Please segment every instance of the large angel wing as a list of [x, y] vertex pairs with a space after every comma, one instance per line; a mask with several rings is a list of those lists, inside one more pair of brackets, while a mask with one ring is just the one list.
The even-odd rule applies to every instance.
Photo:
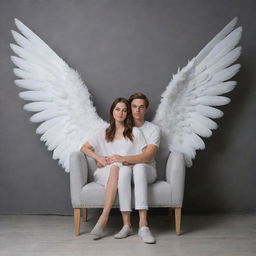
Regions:
[[33, 101], [23, 106], [25, 110], [35, 112], [30, 119], [33, 122], [42, 122], [36, 130], [36, 134], [42, 134], [39, 140], [44, 141], [49, 150], [53, 151], [53, 159], [59, 159], [59, 164], [64, 167], [66, 172], [69, 172], [69, 157], [71, 152], [75, 150], [79, 150], [83, 143], [98, 130], [107, 125], [97, 114], [95, 108], [90, 99], [90, 95], [87, 88], [76, 71], [71, 68], [42, 40], [19, 20], [15, 19], [15, 23], [20, 33], [12, 31], [13, 36], [18, 45], [10, 44], [11, 48], [19, 57], [13, 56], [11, 58], [13, 62], [18, 68], [14, 69], [14, 74], [22, 79], [15, 80], [16, 85], [26, 90], [19, 93], [19, 96], [26, 101]]
[[229, 104], [230, 99], [221, 95], [233, 90], [236, 84], [236, 81], [226, 81], [231, 78], [239, 71], [240, 65], [238, 64], [231, 65], [237, 60], [241, 52], [241, 47], [236, 47], [241, 37], [242, 31], [241, 27], [234, 29], [237, 22], [237, 18], [235, 18], [228, 24], [200, 51], [198, 55], [191, 60], [183, 69], [179, 70], [173, 77], [171, 81], [162, 95], [161, 102], [157, 109], [153, 122], [161, 127], [162, 133], [167, 138], [169, 150], [183, 153], [188, 167], [192, 166], [192, 160], [196, 154], [196, 150], [205, 148], [205, 144], [200, 137], [209, 137], [213, 134], [211, 130], [217, 128], [217, 124], [210, 119], [219, 118], [223, 116], [223, 112], [214, 107]]

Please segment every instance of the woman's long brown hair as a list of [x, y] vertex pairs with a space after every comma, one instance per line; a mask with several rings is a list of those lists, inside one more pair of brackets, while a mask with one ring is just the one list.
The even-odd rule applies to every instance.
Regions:
[[127, 109], [127, 115], [124, 121], [124, 133], [123, 131], [124, 138], [127, 138], [133, 141], [133, 136], [132, 132], [133, 128], [133, 121], [132, 117], [130, 104], [128, 100], [124, 98], [119, 97], [112, 103], [109, 114], [109, 121], [110, 125], [109, 126], [106, 130], [105, 134], [105, 138], [107, 142], [111, 142], [114, 140], [116, 129], [115, 120], [113, 116], [113, 111], [116, 106], [119, 102], [121, 102], [125, 104]]

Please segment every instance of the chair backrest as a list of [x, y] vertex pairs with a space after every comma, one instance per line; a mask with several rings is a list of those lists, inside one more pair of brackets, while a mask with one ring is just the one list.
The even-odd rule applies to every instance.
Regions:
[[156, 162], [157, 176], [158, 174], [157, 179], [160, 180], [166, 180], [166, 167], [168, 158], [170, 153], [168, 147], [167, 140], [161, 136], [161, 138], [160, 145], [155, 157]]
[[[160, 146], [155, 157], [156, 162], [157, 176], [157, 180], [166, 180], [166, 166], [169, 154], [170, 153], [168, 147], [166, 140], [162, 136], [161, 139]], [[88, 177], [89, 181], [93, 181], [93, 175], [96, 169], [97, 169], [97, 164], [96, 166], [95, 160], [89, 157], [86, 157], [88, 165], [89, 172]]]

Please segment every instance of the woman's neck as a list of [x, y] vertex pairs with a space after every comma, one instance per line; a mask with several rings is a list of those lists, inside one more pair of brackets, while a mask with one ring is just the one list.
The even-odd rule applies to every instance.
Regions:
[[116, 121], [115, 124], [115, 129], [116, 127], [115, 131], [115, 135], [114, 140], [119, 140], [124, 138], [123, 134], [125, 127], [124, 128], [124, 124], [125, 123], [121, 122]]
[[123, 129], [124, 127], [124, 122], [121, 122], [115, 121], [115, 122], [116, 129], [120, 130], [118, 129]]

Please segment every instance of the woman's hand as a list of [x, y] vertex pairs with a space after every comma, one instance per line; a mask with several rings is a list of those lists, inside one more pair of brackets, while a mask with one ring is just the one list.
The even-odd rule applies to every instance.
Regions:
[[102, 156], [98, 156], [96, 160], [97, 160], [97, 165], [99, 168], [106, 167], [104, 166], [108, 165], [107, 157]]
[[118, 155], [113, 155], [109, 157], [108, 158], [109, 162], [111, 163], [118, 162], [122, 163], [124, 160], [122, 156]]
[[98, 168], [103, 168], [105, 166], [100, 163], [101, 162], [96, 161], [96, 164]]

